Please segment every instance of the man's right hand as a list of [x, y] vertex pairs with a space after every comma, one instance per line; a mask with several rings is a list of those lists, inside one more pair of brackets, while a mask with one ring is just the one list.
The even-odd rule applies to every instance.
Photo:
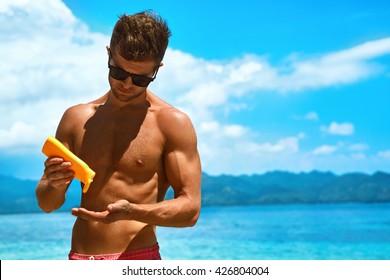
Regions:
[[51, 157], [46, 160], [44, 164], [45, 166], [44, 174], [49, 184], [53, 187], [59, 189], [63, 189], [68, 187], [74, 177], [74, 172], [68, 168], [72, 167], [71, 166], [71, 162], [67, 162], [63, 159], [59, 157]]

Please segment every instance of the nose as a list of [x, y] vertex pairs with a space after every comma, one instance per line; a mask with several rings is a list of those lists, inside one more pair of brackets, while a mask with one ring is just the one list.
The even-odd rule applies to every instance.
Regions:
[[132, 81], [132, 77], [130, 76], [128, 77], [124, 80], [122, 82], [123, 88], [127, 89], [131, 87], [133, 85]]

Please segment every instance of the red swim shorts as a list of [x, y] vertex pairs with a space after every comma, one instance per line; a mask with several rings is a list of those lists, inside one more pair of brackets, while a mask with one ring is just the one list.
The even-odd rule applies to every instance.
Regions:
[[69, 260], [162, 260], [159, 251], [159, 245], [157, 244], [152, 247], [133, 250], [120, 253], [106, 254], [91, 255], [83, 254], [78, 253], [71, 250], [68, 256]]

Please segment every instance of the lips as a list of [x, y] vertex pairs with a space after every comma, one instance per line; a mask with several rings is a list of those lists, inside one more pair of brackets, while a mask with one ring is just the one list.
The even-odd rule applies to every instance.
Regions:
[[124, 88], [119, 87], [116, 89], [122, 93], [122, 94], [131, 95], [132, 91], [128, 89], [124, 89]]

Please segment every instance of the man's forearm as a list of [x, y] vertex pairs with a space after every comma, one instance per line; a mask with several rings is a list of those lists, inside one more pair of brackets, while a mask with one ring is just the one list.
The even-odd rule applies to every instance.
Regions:
[[55, 188], [49, 184], [49, 182], [45, 179], [41, 179], [38, 184], [36, 190], [36, 195], [39, 207], [44, 211], [47, 213], [49, 213], [61, 207], [63, 204], [65, 200], [65, 196], [66, 190], [65, 191], [57, 188]]
[[132, 219], [149, 224], [160, 226], [175, 227], [190, 227], [195, 225], [198, 219], [200, 212], [200, 203], [185, 197], [179, 197], [174, 199], [164, 201], [154, 204], [130, 204], [128, 211]]

